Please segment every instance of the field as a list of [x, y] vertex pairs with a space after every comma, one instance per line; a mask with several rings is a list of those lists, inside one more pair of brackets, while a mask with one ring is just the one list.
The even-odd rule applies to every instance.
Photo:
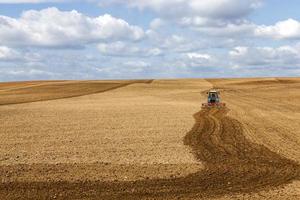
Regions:
[[[300, 78], [261, 78], [259, 79], [200, 79], [109, 81], [47, 81], [0, 83], [0, 175], [1, 179], [0, 190], [0, 199], [221, 199], [279, 199], [300, 199]], [[225, 108], [201, 109], [201, 103], [206, 102], [206, 91], [214, 87], [220, 90], [222, 99], [226, 104]]]

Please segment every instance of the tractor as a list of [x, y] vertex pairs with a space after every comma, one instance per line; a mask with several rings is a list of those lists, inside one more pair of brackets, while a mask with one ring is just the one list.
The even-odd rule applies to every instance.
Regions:
[[207, 92], [208, 98], [207, 103], [203, 103], [202, 106], [203, 108], [218, 107], [224, 107], [226, 106], [225, 103], [221, 103], [220, 96], [219, 98], [220, 92], [216, 91], [218, 90], [212, 89]]

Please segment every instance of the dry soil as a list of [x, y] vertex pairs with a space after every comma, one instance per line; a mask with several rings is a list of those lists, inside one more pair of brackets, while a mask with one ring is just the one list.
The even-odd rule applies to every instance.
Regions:
[[[1, 179], [0, 194], [1, 199], [300, 199], [300, 147], [300, 78], [267, 78], [262, 79], [159, 80], [131, 81], [52, 81], [0, 83], [0, 146], [0, 175]], [[206, 92], [211, 88], [220, 89], [222, 99], [227, 105], [222, 108], [201, 109], [201, 103], [205, 102]]]

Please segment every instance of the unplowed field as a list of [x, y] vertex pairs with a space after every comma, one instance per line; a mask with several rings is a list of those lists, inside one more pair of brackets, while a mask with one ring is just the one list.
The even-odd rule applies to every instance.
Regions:
[[6, 83], [0, 83], [0, 94], [1, 92], [0, 101], [0, 105], [5, 105], [27, 103], [41, 101], [68, 98], [81, 96], [91, 94], [104, 92], [126, 86], [131, 84], [145, 82], [151, 82], [151, 80], [147, 81], [125, 81], [121, 82], [111, 81], [56, 81], [48, 82], [38, 81], [34, 82]]
[[[260, 79], [170, 80], [113, 82], [111, 86], [100, 82], [67, 82], [18, 83], [0, 84], [0, 99], [2, 103], [0, 107], [0, 135], [2, 139], [0, 143], [0, 175], [1, 179], [0, 194], [1, 199], [300, 199], [300, 193], [300, 79], [294, 78], [285, 79], [268, 78]], [[206, 90], [214, 87], [219, 89], [226, 107], [201, 109], [201, 103], [205, 101]], [[58, 96], [55, 91], [63, 91], [65, 84], [67, 89]], [[11, 96], [17, 94], [18, 100], [14, 101]], [[37, 98], [41, 93], [44, 98]], [[31, 96], [36, 96], [32, 101]]]

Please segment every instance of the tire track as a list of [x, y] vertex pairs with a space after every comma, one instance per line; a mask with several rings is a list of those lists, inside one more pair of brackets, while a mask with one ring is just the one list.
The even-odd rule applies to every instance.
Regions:
[[6, 199], [84, 199], [147, 199], [151, 198], [156, 199], [172, 199], [180, 197], [201, 198], [213, 197], [237, 193], [248, 193], [271, 189], [291, 182], [299, 178], [300, 172], [300, 166], [295, 162], [285, 158], [271, 151], [265, 147], [248, 141], [243, 134], [243, 128], [240, 122], [227, 116], [228, 108], [211, 108], [209, 109], [204, 109], [194, 115], [195, 123], [192, 129], [187, 134], [184, 139], [184, 144], [190, 146], [195, 157], [205, 165], [205, 169], [196, 173], [180, 178], [158, 179], [124, 182], [103, 182], [97, 181], [61, 182], [13, 182], [0, 184], [0, 197], [6, 197]]
[[[243, 128], [240, 122], [227, 116], [228, 108], [219, 109], [215, 108], [203, 110], [195, 114], [196, 123], [193, 129], [189, 132], [185, 138], [185, 144], [190, 145], [197, 159], [205, 163], [207, 172], [214, 172], [218, 177], [216, 181], [219, 182], [220, 190], [224, 190], [232, 191], [236, 190], [240, 192], [253, 192], [253, 190], [265, 189], [268, 187], [278, 186], [299, 178], [300, 166], [295, 162], [285, 158], [271, 151], [265, 147], [248, 141], [243, 134]], [[211, 138], [214, 145], [207, 145], [203, 139]], [[213, 185], [219, 184], [213, 181], [210, 183]], [[206, 175], [199, 173], [200, 177]], [[213, 126], [206, 124], [214, 124]]]

